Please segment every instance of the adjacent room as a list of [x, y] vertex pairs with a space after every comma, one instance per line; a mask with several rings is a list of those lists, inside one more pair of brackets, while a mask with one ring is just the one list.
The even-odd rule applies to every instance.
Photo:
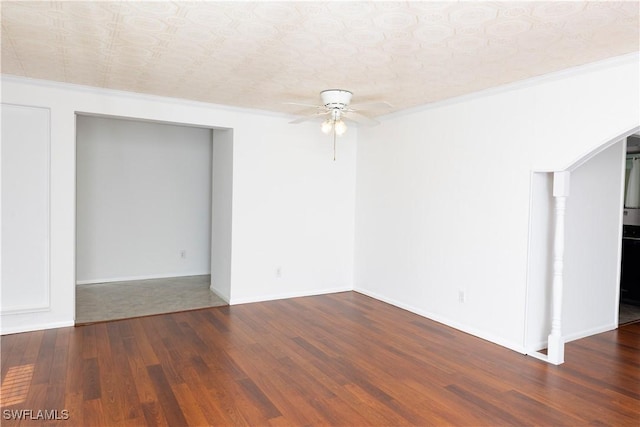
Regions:
[[640, 3], [623, 1], [460, 2], [440, 1], [376, 2], [216, 2], [32, 2], [2, 1], [0, 266], [1, 406], [4, 425], [264, 425], [588, 425], [637, 426], [640, 422], [639, 368], [640, 322], [627, 316], [626, 304], [637, 307], [633, 294], [634, 203], [633, 149], [640, 134]]
[[212, 162], [213, 129], [187, 127], [170, 124], [78, 115], [76, 121], [76, 284], [76, 324], [222, 305], [227, 303], [210, 289], [211, 280]]

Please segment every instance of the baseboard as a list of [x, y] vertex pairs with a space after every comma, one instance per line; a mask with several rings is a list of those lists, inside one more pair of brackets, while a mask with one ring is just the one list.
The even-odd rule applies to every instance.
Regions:
[[321, 295], [343, 292], [354, 290], [350, 287], [338, 287], [336, 288], [322, 289], [307, 291], [265, 295], [261, 296], [245, 298], [231, 298], [230, 305], [234, 305], [251, 303], [293, 298]]
[[565, 343], [584, 338], [601, 333], [606, 332], [617, 329], [618, 325], [616, 324], [608, 324], [610, 325], [605, 325], [582, 331], [570, 334], [564, 336]]
[[206, 275], [210, 275], [210, 272], [184, 272], [186, 273], [174, 274], [145, 275], [135, 276], [130, 276], [107, 278], [100, 279], [80, 280], [76, 280], [76, 285], [96, 284], [105, 283], [119, 282], [132, 281], [144, 280], [159, 279], [181, 277], [185, 277]]
[[505, 340], [502, 338], [468, 326], [436, 314], [418, 308], [367, 290], [356, 287], [354, 291], [403, 309], [437, 322], [461, 331], [509, 349], [517, 352], [523, 354], [527, 353], [525, 349], [522, 345]]

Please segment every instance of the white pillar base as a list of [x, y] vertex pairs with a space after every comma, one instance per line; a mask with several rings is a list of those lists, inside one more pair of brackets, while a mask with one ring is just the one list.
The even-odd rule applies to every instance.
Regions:
[[564, 363], [564, 340], [562, 336], [553, 334], [548, 336], [547, 361], [550, 363], [557, 365]]

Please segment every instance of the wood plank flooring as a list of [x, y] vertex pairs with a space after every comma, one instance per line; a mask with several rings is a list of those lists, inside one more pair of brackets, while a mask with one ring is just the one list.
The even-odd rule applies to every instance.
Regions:
[[[362, 295], [348, 292], [328, 295], [215, 308], [4, 336], [1, 341], [2, 425], [77, 426], [232, 426], [331, 425], [354, 426], [426, 425], [483, 426], [581, 426], [585, 425], [640, 426], [640, 322], [566, 345], [566, 363], [558, 367], [519, 354]], [[19, 421], [8, 419], [17, 414], [29, 419]], [[59, 420], [31, 420], [40, 416]]]

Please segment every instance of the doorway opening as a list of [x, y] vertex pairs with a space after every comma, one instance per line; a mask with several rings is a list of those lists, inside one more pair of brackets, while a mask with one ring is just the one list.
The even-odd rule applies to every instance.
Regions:
[[[625, 322], [620, 305], [620, 285], [622, 252], [620, 241], [623, 229], [622, 212], [624, 185], [624, 165], [626, 138], [637, 132], [636, 128], [615, 138], [586, 154], [566, 169], [570, 174], [570, 189], [566, 204], [562, 302], [562, 337], [566, 342], [614, 329]], [[546, 347], [551, 325], [551, 305], [552, 297], [551, 280], [553, 260], [553, 171], [532, 172], [531, 191], [531, 205], [525, 340], [525, 348], [532, 353]]]
[[640, 135], [636, 134], [628, 137], [626, 141], [625, 172], [622, 248], [620, 292], [619, 325], [634, 323], [640, 321]]
[[229, 303], [230, 284], [225, 282], [225, 262], [230, 261], [230, 244], [225, 237], [230, 234], [231, 216], [213, 214], [230, 211], [232, 131], [170, 123], [81, 114], [76, 114], [76, 324], [89, 323], [222, 305]]

